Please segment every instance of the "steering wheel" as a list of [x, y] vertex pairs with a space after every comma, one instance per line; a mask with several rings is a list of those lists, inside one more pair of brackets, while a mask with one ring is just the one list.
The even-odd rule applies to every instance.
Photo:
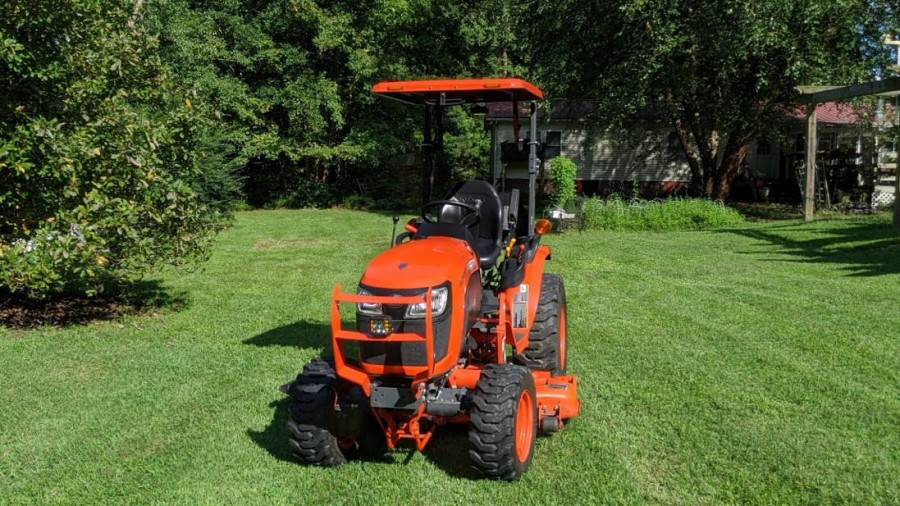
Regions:
[[441, 206], [449, 205], [458, 207], [467, 212], [463, 214], [457, 222], [457, 224], [468, 226], [475, 224], [480, 220], [480, 212], [478, 208], [467, 203], [455, 200], [438, 200], [429, 202], [422, 207], [421, 217], [425, 222], [432, 223], [436, 223], [431, 214], [430, 210], [436, 207]]

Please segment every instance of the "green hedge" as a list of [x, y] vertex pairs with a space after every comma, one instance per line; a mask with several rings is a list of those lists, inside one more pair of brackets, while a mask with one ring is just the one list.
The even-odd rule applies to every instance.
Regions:
[[578, 217], [578, 225], [580, 229], [619, 231], [686, 231], [738, 225], [744, 222], [744, 218], [735, 210], [724, 206], [721, 202], [703, 199], [674, 198], [661, 201], [657, 200], [652, 201], [638, 200], [626, 201], [615, 195], [606, 199], [591, 198], [583, 201]]

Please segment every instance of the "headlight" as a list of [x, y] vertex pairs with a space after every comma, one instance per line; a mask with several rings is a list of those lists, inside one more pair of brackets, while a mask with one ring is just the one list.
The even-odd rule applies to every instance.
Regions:
[[[357, 303], [357, 312], [361, 314], [372, 316], [383, 316], [383, 312], [382, 305], [377, 303]], [[357, 295], [361, 295], [368, 296], [373, 295], [366, 290], [359, 288], [357, 291]]]
[[[448, 296], [449, 292], [448, 287], [440, 287], [432, 290], [432, 316], [437, 316], [443, 314], [447, 306]], [[406, 317], [411, 318], [423, 318], [425, 315], [425, 308], [426, 302], [409, 305], [406, 312]]]

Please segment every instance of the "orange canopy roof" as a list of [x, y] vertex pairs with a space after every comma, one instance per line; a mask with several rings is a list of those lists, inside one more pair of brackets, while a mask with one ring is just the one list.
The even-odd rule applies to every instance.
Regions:
[[415, 104], [438, 104], [443, 93], [446, 105], [482, 102], [503, 102], [515, 100], [523, 101], [534, 100], [543, 100], [543, 92], [531, 83], [519, 78], [486, 78], [484, 79], [449, 79], [402, 81], [388, 81], [375, 84], [372, 88], [372, 93]]

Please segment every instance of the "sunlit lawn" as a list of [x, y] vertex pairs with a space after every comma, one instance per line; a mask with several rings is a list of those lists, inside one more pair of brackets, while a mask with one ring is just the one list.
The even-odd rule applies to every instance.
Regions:
[[569, 301], [570, 372], [579, 377], [583, 412], [560, 433], [539, 440], [532, 468], [513, 484], [475, 480], [467, 467], [464, 429], [440, 432], [424, 454], [397, 450], [384, 462], [352, 463], [337, 469], [308, 468], [292, 462], [285, 441], [286, 403], [277, 386], [293, 377], [305, 361], [324, 351], [330, 292], [336, 282], [352, 289], [370, 257], [389, 244], [390, 216], [334, 210], [244, 212], [220, 238], [211, 261], [198, 273], [167, 273], [162, 282], [173, 303], [153, 314], [62, 329], [0, 330], [0, 504], [65, 503], [458, 504], [739, 503], [900, 503], [900, 237], [882, 216], [804, 224], [793, 222], [759, 223], [732, 230], [661, 234], [567, 233], [546, 238], [554, 253], [548, 269], [564, 275]]

